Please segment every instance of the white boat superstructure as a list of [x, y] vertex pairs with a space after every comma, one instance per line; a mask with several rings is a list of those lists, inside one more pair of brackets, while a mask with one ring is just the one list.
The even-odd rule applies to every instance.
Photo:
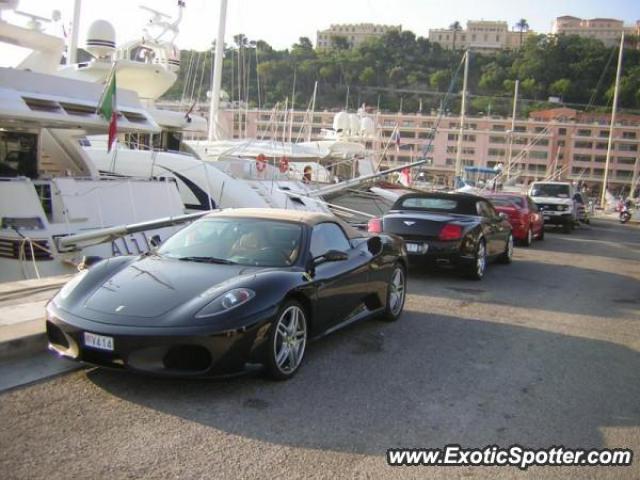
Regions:
[[[0, 68], [0, 281], [69, 273], [84, 255], [109, 256], [147, 251], [149, 236], [157, 234], [164, 238], [174, 229], [166, 228], [134, 235], [108, 243], [81, 248], [60, 248], [58, 240], [62, 237], [107, 227], [181, 215], [185, 210], [174, 182], [131, 178], [102, 178], [82, 147], [87, 134], [105, 131], [106, 122], [95, 113], [103, 87], [97, 84], [15, 69]], [[119, 127], [122, 132], [151, 134], [159, 131], [159, 127], [143, 108], [134, 92], [118, 91]]]
[[281, 177], [277, 170], [268, 165], [262, 173], [264, 181], [259, 181], [250, 172], [256, 163], [243, 158], [229, 157], [225, 161], [214, 162], [206, 162], [195, 156], [168, 152], [125, 149], [118, 150], [116, 159], [107, 154], [103, 145], [91, 139], [91, 146], [84, 147], [93, 164], [100, 169], [103, 175], [117, 175], [129, 177], [138, 177], [142, 176], [169, 180], [175, 183], [186, 211], [199, 211], [217, 208], [287, 208], [303, 210], [327, 211], [323, 204], [315, 200], [304, 198], [311, 189], [300, 182], [293, 182]]
[[[103, 84], [114, 67], [119, 85], [135, 90], [142, 99], [147, 113], [160, 127], [160, 132], [154, 135], [142, 132], [120, 134], [115, 154], [107, 154], [105, 135], [88, 137], [83, 149], [102, 176], [142, 177], [174, 180], [187, 211], [208, 210], [212, 208], [247, 207], [275, 207], [325, 211], [326, 207], [315, 201], [298, 198], [291, 192], [305, 193], [310, 188], [299, 182], [292, 182], [269, 169], [257, 177], [250, 177], [250, 161], [234, 155], [225, 155], [227, 162], [209, 163], [183, 142], [183, 134], [207, 132], [206, 120], [200, 116], [155, 108], [155, 100], [175, 83], [179, 62], [179, 50], [172, 44], [180, 24], [182, 4], [178, 17], [169, 23], [165, 14], [152, 10], [153, 17], [141, 38], [116, 47], [114, 27], [99, 19], [91, 25], [86, 42], [87, 51], [94, 56], [90, 61], [62, 67], [58, 73], [63, 76]], [[269, 178], [269, 186], [261, 183], [265, 178]]]

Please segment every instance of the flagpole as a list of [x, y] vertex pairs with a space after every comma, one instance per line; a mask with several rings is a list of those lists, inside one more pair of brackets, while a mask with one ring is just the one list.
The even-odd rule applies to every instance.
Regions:
[[612, 107], [610, 127], [604, 171], [600, 203], [601, 208], [604, 209], [606, 205], [606, 196], [608, 177], [608, 173], [613, 145], [614, 132], [617, 110], [622, 66], [624, 45], [624, 31], [621, 36], [615, 82], [614, 91], [614, 95]]
[[105, 86], [98, 100], [97, 105], [96, 112], [97, 114], [99, 110], [105, 95], [107, 91], [110, 84], [112, 78], [115, 73], [116, 66], [117, 62], [117, 59], [113, 64], [110, 71], [105, 83]]

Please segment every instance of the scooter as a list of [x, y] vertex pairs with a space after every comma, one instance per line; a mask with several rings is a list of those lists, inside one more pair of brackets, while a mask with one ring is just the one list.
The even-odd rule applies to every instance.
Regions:
[[619, 219], [620, 223], [624, 224], [628, 222], [631, 219], [632, 215], [630, 208], [627, 204], [624, 204], [619, 214]]

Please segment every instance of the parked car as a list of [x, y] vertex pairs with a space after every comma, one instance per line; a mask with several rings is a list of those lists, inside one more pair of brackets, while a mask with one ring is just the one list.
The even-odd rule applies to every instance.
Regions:
[[577, 219], [577, 213], [574, 198], [575, 191], [573, 185], [568, 182], [533, 182], [530, 187], [528, 194], [535, 202], [543, 216], [545, 224], [562, 226], [564, 233], [570, 233], [574, 229]]
[[356, 230], [330, 215], [271, 209], [231, 209], [209, 214], [170, 237], [158, 250], [141, 256], [116, 257], [98, 262], [68, 282], [48, 305], [46, 324], [50, 350], [62, 356], [96, 365], [161, 375], [200, 377], [242, 371], [249, 364], [263, 363], [275, 379], [286, 379], [294, 375], [301, 365], [308, 340], [326, 334], [352, 322], [376, 315], [393, 322], [401, 315], [405, 301], [407, 261], [401, 239], [383, 235], [371, 235]]
[[513, 238], [511, 226], [504, 216], [500, 215], [486, 199], [475, 195], [463, 193], [432, 193], [411, 193], [400, 197], [389, 212], [381, 218], [375, 218], [369, 221], [368, 231], [375, 234], [384, 233], [397, 235], [404, 239], [406, 249], [410, 262], [416, 263], [426, 260], [439, 264], [452, 266], [465, 273], [471, 278], [479, 280], [484, 277], [488, 260], [496, 259], [503, 263], [511, 263], [513, 253]]
[[506, 215], [508, 220], [512, 227], [512, 232], [515, 240], [527, 247], [531, 245], [534, 239], [544, 240], [544, 220], [535, 203], [529, 196], [525, 195], [506, 193], [495, 193], [486, 196], [491, 202], [497, 211]]

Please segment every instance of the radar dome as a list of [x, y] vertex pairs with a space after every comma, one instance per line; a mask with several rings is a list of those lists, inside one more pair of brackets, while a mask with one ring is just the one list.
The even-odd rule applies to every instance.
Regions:
[[350, 122], [349, 115], [345, 112], [339, 112], [334, 116], [333, 123], [333, 129], [336, 131], [345, 131], [350, 129]]
[[108, 21], [102, 20], [95, 20], [90, 26], [88, 30], [86, 44], [86, 50], [97, 58], [101, 58], [110, 57], [115, 50], [115, 29]]

